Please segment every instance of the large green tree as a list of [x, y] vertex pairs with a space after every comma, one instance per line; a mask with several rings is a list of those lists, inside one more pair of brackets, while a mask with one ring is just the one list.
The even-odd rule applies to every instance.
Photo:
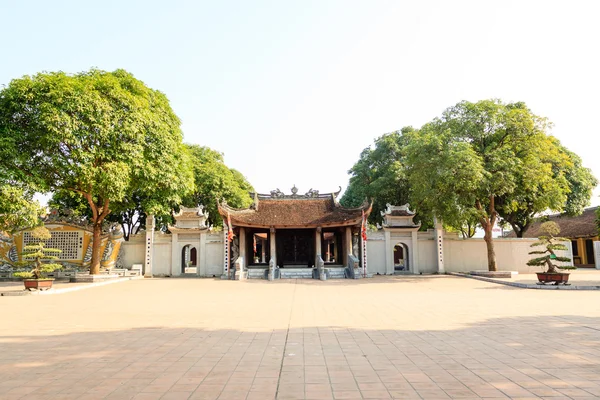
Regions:
[[40, 223], [40, 218], [45, 212], [44, 208], [37, 201], [33, 200], [33, 193], [15, 185], [7, 183], [0, 183], [0, 231], [4, 232], [11, 233], [19, 229], [27, 228], [35, 226]]
[[443, 115], [410, 134], [407, 150], [407, 174], [412, 201], [445, 221], [455, 221], [467, 215], [476, 215], [483, 230], [488, 256], [488, 267], [492, 272], [497, 269], [492, 230], [499, 217], [497, 205], [501, 200], [503, 205], [516, 201], [524, 195], [529, 196], [538, 192], [543, 196], [548, 190], [553, 191], [567, 184], [564, 175], [553, 173], [553, 159], [546, 156], [550, 140], [546, 133], [548, 126], [546, 119], [536, 116], [522, 102], [505, 104], [497, 100], [486, 100], [475, 103], [462, 102], [446, 110]]
[[194, 191], [185, 198], [184, 205], [191, 207], [203, 205], [209, 213], [209, 223], [215, 226], [222, 226], [222, 222], [217, 209], [217, 201], [225, 200], [231, 207], [240, 208], [248, 207], [252, 202], [249, 192], [254, 191], [253, 187], [240, 172], [225, 165], [222, 154], [210, 148], [196, 145], [187, 145], [193, 166], [194, 186]]
[[[110, 72], [91, 70], [73, 75], [61, 72], [43, 73], [14, 80], [0, 92], [0, 169], [6, 171], [13, 180], [23, 182], [39, 191], [65, 191], [76, 193], [87, 201], [92, 213], [93, 243], [90, 273], [98, 273], [101, 259], [100, 240], [103, 222], [111, 212], [111, 206], [133, 192], [154, 193], [157, 197], [170, 196], [175, 203], [182, 187], [192, 186], [191, 175], [181, 168], [185, 154], [182, 150], [182, 137], [180, 121], [171, 108], [165, 94], [153, 90], [124, 70]], [[154, 202], [149, 206], [159, 208], [159, 202]]]
[[368, 147], [361, 152], [359, 159], [348, 172], [351, 176], [348, 187], [340, 200], [341, 204], [347, 207], [358, 207], [367, 199], [373, 199], [373, 209], [369, 217], [369, 221], [374, 224], [382, 221], [380, 212], [386, 209], [386, 203], [399, 205], [408, 203], [408, 183], [406, 178], [403, 152], [406, 144], [406, 134], [412, 131], [412, 127], [406, 127], [401, 130], [385, 134], [375, 140], [374, 147]]
[[496, 207], [502, 223], [510, 224], [517, 237], [522, 237], [539, 213], [549, 210], [556, 212], [563, 212], [569, 215], [578, 215], [582, 213], [585, 207], [589, 205], [593, 189], [598, 183], [590, 169], [583, 167], [580, 157], [562, 146], [557, 138], [548, 135], [545, 139], [538, 142], [537, 154], [542, 163], [534, 167], [531, 163], [529, 168], [521, 169], [522, 176], [517, 176], [518, 183], [513, 192], [505, 196], [499, 196], [496, 202]]

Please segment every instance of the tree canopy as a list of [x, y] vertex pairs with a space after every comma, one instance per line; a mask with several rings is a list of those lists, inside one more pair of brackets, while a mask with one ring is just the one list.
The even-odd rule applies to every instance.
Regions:
[[194, 191], [186, 197], [183, 204], [189, 207], [195, 207], [202, 204], [209, 213], [209, 223], [215, 226], [222, 226], [222, 221], [217, 210], [217, 202], [224, 199], [229, 205], [235, 208], [241, 208], [248, 207], [252, 202], [249, 192], [254, 191], [253, 187], [240, 172], [225, 165], [222, 154], [210, 148], [197, 145], [186, 145], [191, 158], [194, 181]]
[[[411, 132], [406, 149], [407, 174], [411, 201], [418, 205], [419, 210], [425, 210], [453, 225], [466, 218], [475, 216], [483, 229], [488, 251], [488, 268], [496, 271], [496, 262], [492, 236], [492, 229], [499, 217], [516, 221], [527, 215], [549, 208], [555, 209], [565, 207], [571, 187], [566, 175], [577, 163], [554, 138], [547, 136], [548, 121], [534, 114], [522, 103], [503, 103], [497, 100], [485, 100], [476, 103], [462, 102], [446, 110], [442, 116], [423, 126], [420, 130]], [[579, 199], [586, 196], [580, 192], [579, 197], [573, 197], [573, 203], [584, 204]], [[577, 170], [584, 176], [586, 171]]]
[[45, 212], [44, 208], [37, 201], [33, 200], [33, 193], [17, 186], [6, 183], [0, 185], [0, 231], [11, 233], [17, 230], [37, 226], [40, 222], [40, 218]]
[[86, 200], [91, 209], [94, 234], [90, 273], [98, 273], [100, 262], [100, 238], [103, 222], [116, 202], [122, 202], [128, 194], [138, 191], [161, 201], [148, 201], [148, 212], [157, 212], [163, 207], [167, 198], [172, 202], [179, 202], [183, 190], [192, 185], [192, 176], [184, 166], [186, 162], [179, 119], [172, 110], [165, 95], [148, 87], [123, 69], [110, 72], [93, 70], [72, 75], [61, 72], [43, 73], [14, 80], [0, 92], [0, 167], [12, 180], [25, 183], [28, 187], [45, 192], [65, 191], [77, 194]]
[[578, 215], [582, 213], [585, 207], [589, 205], [593, 189], [597, 185], [597, 181], [589, 169], [582, 166], [581, 159], [574, 153], [565, 148], [555, 137], [547, 136], [537, 142], [537, 160], [528, 160], [528, 165], [520, 171], [527, 176], [517, 175], [517, 185], [514, 191], [508, 195], [497, 197], [496, 208], [500, 217], [500, 222], [510, 224], [517, 237], [522, 237], [535, 219], [537, 215], [547, 210], [558, 212], [563, 212], [569, 215]]
[[359, 159], [348, 172], [351, 176], [348, 187], [340, 200], [341, 204], [347, 207], [358, 207], [367, 199], [373, 199], [373, 210], [369, 217], [369, 221], [374, 224], [382, 221], [380, 211], [386, 210], [386, 204], [406, 204], [409, 200], [408, 186], [405, 171], [404, 148], [406, 144], [406, 134], [412, 131], [412, 127], [406, 127], [401, 130], [385, 134], [375, 140], [374, 148], [368, 147], [362, 151]]

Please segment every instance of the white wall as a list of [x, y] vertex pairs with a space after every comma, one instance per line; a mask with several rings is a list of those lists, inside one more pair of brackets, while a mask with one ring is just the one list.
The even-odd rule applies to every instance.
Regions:
[[367, 247], [367, 272], [371, 274], [376, 274], [385, 275], [386, 271], [385, 248], [386, 245], [383, 234], [379, 232], [370, 233], [368, 234]]
[[[484, 240], [476, 238], [470, 239], [450, 239], [446, 238], [444, 241], [444, 249], [445, 267], [448, 272], [466, 272], [474, 270], [487, 270], [487, 249]], [[528, 255], [529, 252], [536, 249], [529, 246], [538, 240], [534, 238], [494, 238], [494, 244], [498, 270], [503, 271], [517, 271], [520, 273], [527, 273], [542, 272], [542, 267], [531, 267], [526, 264], [535, 255]], [[558, 255], [572, 258], [571, 250], [565, 251], [556, 251]], [[565, 264], [572, 265], [572, 262]]]
[[[444, 238], [444, 259], [446, 272], [465, 272], [473, 270], [487, 270], [487, 251], [484, 239], [462, 239], [453, 234], [446, 234]], [[542, 271], [541, 267], [528, 267], [525, 262], [534, 257], [528, 253], [533, 250], [530, 245], [538, 239], [494, 238], [498, 269], [530, 273]], [[370, 274], [386, 274], [386, 248], [393, 257], [393, 246], [400, 242], [411, 244], [411, 238], [394, 235], [390, 238], [390, 243], [386, 243], [383, 231], [369, 232], [367, 244], [368, 270]], [[204, 250], [198, 246], [198, 262], [204, 259], [205, 265], [198, 265], [201, 276], [218, 277], [223, 274], [223, 235], [219, 233], [206, 234]], [[171, 275], [171, 235], [156, 233], [153, 257], [153, 274], [159, 276]], [[436, 245], [431, 232], [418, 232], [418, 250], [419, 272], [426, 273], [437, 273]], [[145, 235], [130, 236], [130, 241], [121, 243], [121, 263], [128, 268], [133, 264], [143, 264], [145, 256]], [[569, 250], [556, 253], [572, 258], [570, 243], [566, 243]], [[187, 237], [176, 244], [179, 248], [190, 241]], [[199, 256], [201, 251], [205, 252], [204, 257]], [[181, 268], [178, 263], [174, 268]]]
[[418, 236], [419, 270], [420, 273], [429, 274], [438, 272], [436, 252], [436, 243], [432, 235], [428, 232], [420, 232]]
[[[172, 247], [172, 236], [168, 234], [155, 233], [154, 239], [153, 258], [153, 275], [158, 276], [170, 276], [173, 272], [173, 268], [180, 270], [181, 266], [181, 249], [187, 244], [197, 248], [197, 260], [199, 264], [202, 259], [201, 252], [205, 251], [205, 265], [198, 265], [200, 276], [212, 277], [214, 276], [218, 277], [222, 275], [223, 271], [223, 238], [220, 233], [206, 234], [206, 241], [205, 248], [202, 249], [197, 235], [178, 235], [178, 243], [175, 244], [177, 252], [177, 265], [171, 266], [172, 255], [171, 251]], [[123, 242], [121, 249], [121, 255], [122, 265], [129, 267], [133, 264], [144, 264], [145, 254], [145, 234], [140, 235], [131, 236], [129, 241]]]
[[[163, 234], [155, 234], [154, 237], [153, 260], [152, 271], [154, 276], [169, 276], [172, 274], [171, 265], [171, 235]], [[180, 268], [180, 264], [175, 267]]]
[[144, 264], [145, 260], [145, 251], [144, 247], [145, 237], [141, 235], [135, 236], [131, 235], [129, 241], [122, 242], [120, 252], [121, 265], [129, 269], [133, 264]]
[[203, 275], [209, 277], [220, 277], [223, 273], [223, 263], [224, 253], [223, 234], [208, 234], [206, 238], [206, 243], [205, 247], [206, 255], [206, 267], [204, 272], [203, 270]]

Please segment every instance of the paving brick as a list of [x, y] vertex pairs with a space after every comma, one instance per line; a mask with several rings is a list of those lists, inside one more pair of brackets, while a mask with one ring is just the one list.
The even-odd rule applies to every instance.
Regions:
[[599, 336], [600, 314], [596, 292], [529, 290], [450, 276], [408, 276], [404, 277], [380, 277], [357, 281], [258, 281], [236, 282], [206, 279], [146, 279], [49, 296], [2, 297], [0, 301], [0, 399], [276, 399], [406, 399], [595, 398], [600, 396]]

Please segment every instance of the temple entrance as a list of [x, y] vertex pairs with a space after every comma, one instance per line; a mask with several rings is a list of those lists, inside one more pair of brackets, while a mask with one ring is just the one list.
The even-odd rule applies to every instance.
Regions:
[[301, 267], [311, 267], [314, 263], [314, 230], [310, 229], [297, 229], [293, 230], [278, 230], [276, 243], [277, 247], [277, 260], [280, 267], [290, 266]]
[[246, 252], [248, 259], [248, 265], [267, 265], [271, 257], [270, 254], [270, 234], [268, 230], [264, 229], [246, 229]]
[[394, 271], [401, 271], [405, 272], [409, 271], [408, 247], [405, 243], [398, 243], [394, 248]]
[[342, 265], [343, 263], [343, 231], [339, 229], [331, 229], [327, 230], [323, 230], [321, 241], [322, 240], [321, 248], [323, 261], [327, 264]]
[[192, 247], [189, 243], [182, 248], [181, 253], [181, 274], [190, 273], [195, 273], [197, 265], [197, 251], [196, 247]]

